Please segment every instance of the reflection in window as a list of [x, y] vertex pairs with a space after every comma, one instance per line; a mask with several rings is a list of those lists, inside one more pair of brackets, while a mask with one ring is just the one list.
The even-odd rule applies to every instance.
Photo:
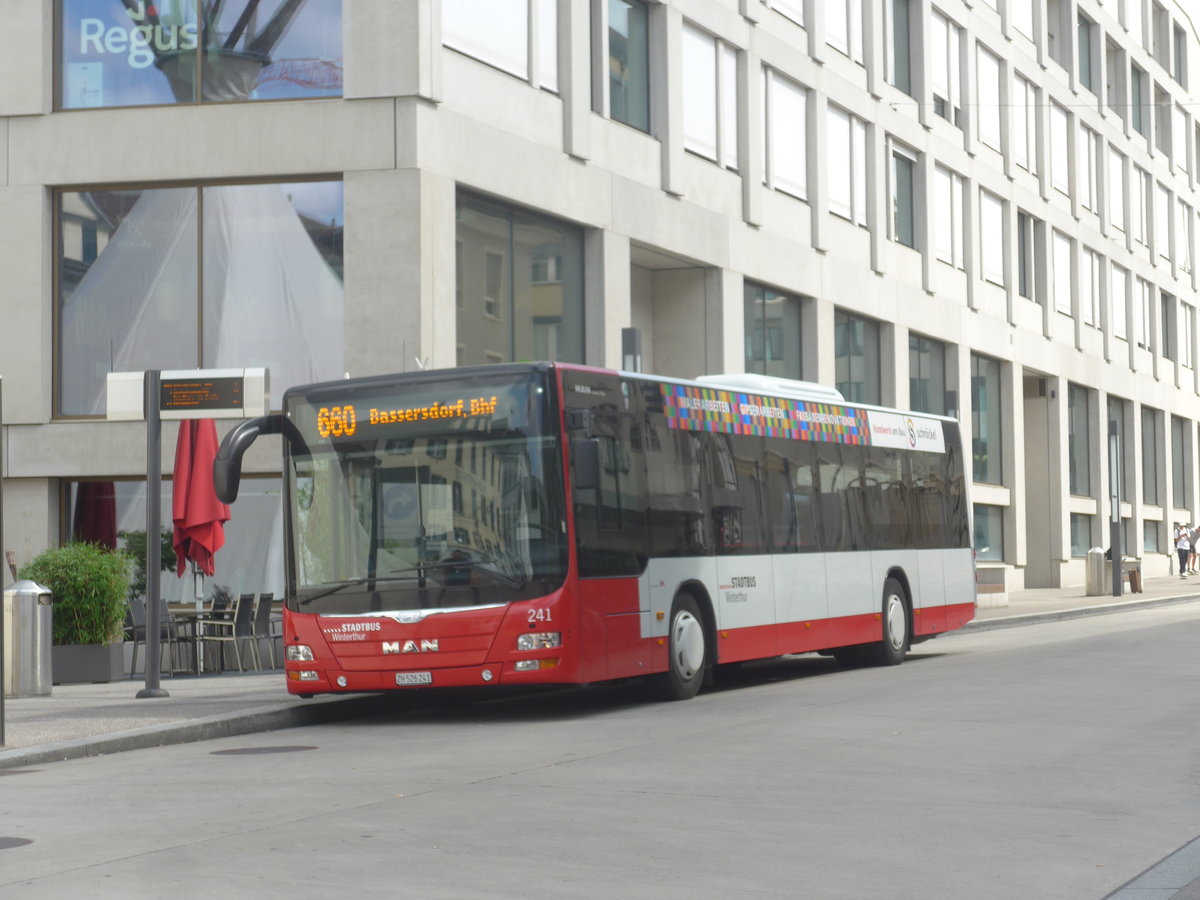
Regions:
[[977, 561], [1004, 561], [1003, 523], [1003, 507], [974, 504], [974, 537], [976, 557]]
[[71, 0], [60, 0], [57, 20], [59, 52], [59, 107], [64, 109], [159, 104], [339, 96], [342, 92], [342, 0]]
[[648, 9], [641, 0], [609, 0], [608, 16], [609, 22], [608, 45], [610, 104], [609, 115], [613, 118], [646, 132], [650, 131], [649, 100], [649, 64]]
[[1068, 440], [1069, 490], [1072, 495], [1083, 496], [1091, 496], [1090, 457], [1090, 406], [1088, 389], [1074, 384], [1068, 384]]
[[939, 341], [910, 332], [909, 341], [909, 367], [910, 407], [913, 411], [947, 415], [946, 400], [946, 345]]
[[971, 354], [973, 478], [977, 483], [1002, 484], [1002, 455], [1000, 362], [992, 358]]
[[1072, 513], [1070, 517], [1070, 527], [1071, 557], [1076, 558], [1085, 557], [1092, 544], [1091, 533], [1092, 517], [1086, 514]]
[[[292, 385], [334, 378], [343, 374], [342, 182], [300, 183], [69, 192], [59, 194], [58, 412], [62, 415], [98, 415], [103, 413], [107, 372], [210, 367], [262, 367], [269, 368], [273, 398]], [[93, 241], [99, 254], [87, 261]]]
[[475, 196], [458, 194], [457, 238], [463, 247], [459, 287], [465, 304], [456, 312], [460, 365], [536, 359], [583, 362], [583, 292], [582, 231], [566, 223]]
[[[529, 77], [531, 58], [536, 57], [539, 68], [538, 80], [541, 87], [557, 91], [557, 0], [445, 0], [442, 9], [443, 39], [446, 45], [522, 78]], [[534, 52], [530, 53], [530, 22], [536, 16], [537, 42]]]
[[835, 371], [836, 387], [846, 399], [852, 402], [878, 405], [881, 401], [880, 352], [880, 329], [878, 321], [853, 315], [838, 309], [835, 313]]
[[[225, 544], [215, 555], [215, 575], [203, 581], [204, 597], [209, 598], [217, 585], [226, 586], [232, 594], [271, 591], [278, 597], [284, 596], [281, 479], [248, 477], [242, 479], [237, 505], [224, 528]], [[144, 560], [146, 529], [146, 486], [144, 481], [80, 481], [65, 484], [68, 517], [65, 538], [70, 541], [89, 541], [134, 552]], [[164, 555], [164, 571], [161, 577], [161, 594], [168, 602], [191, 601], [196, 594], [191, 576], [177, 578]], [[166, 523], [161, 538], [168, 549], [171, 543], [172, 481], [166, 480], [162, 484], [161, 521]], [[145, 587], [144, 562], [133, 570], [133, 591]]]
[[747, 283], [744, 290], [745, 342], [745, 371], [789, 379], [801, 379], [801, 298], [778, 292], [766, 287]]
[[1158, 411], [1150, 407], [1143, 406], [1141, 411], [1142, 469], [1141, 485], [1143, 503], [1156, 506], [1160, 504], [1159, 477], [1159, 451], [1158, 428], [1159, 415]]

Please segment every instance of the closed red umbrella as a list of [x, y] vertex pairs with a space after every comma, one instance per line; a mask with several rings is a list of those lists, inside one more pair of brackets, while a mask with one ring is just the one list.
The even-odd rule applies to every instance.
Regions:
[[214, 555], [224, 544], [223, 525], [230, 517], [230, 508], [216, 497], [213, 482], [213, 463], [218, 447], [215, 423], [210, 419], [181, 421], [176, 451], [173, 482], [173, 518], [174, 530], [173, 545], [176, 555], [177, 575], [182, 578], [189, 560], [205, 575], [214, 575]]

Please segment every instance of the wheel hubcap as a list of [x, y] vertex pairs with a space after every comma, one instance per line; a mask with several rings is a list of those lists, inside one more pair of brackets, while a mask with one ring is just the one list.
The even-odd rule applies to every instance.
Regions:
[[887, 598], [886, 618], [887, 639], [893, 650], [899, 650], [903, 648], [906, 641], [907, 623], [905, 606], [902, 598], [893, 594]]
[[694, 677], [704, 663], [704, 637], [701, 623], [687, 610], [680, 612], [674, 619], [672, 641], [673, 662], [676, 672], [687, 681]]

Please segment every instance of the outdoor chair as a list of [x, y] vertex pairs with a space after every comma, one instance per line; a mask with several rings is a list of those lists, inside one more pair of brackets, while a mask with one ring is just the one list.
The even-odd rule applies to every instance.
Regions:
[[[160, 599], [160, 639], [167, 650], [160, 657], [160, 671], [164, 662], [170, 662], [167, 671], [174, 675], [179, 670], [175, 667], [177, 643], [190, 639], [180, 634], [180, 625], [171, 614], [165, 600]], [[131, 678], [135, 678], [140, 645], [145, 644], [147, 632], [145, 601], [137, 598], [128, 602], [127, 622], [125, 630], [127, 638], [133, 641], [133, 650], [131, 664]]]
[[271, 592], [259, 593], [255, 611], [253, 628], [254, 644], [257, 668], [262, 669], [261, 642], [265, 640], [269, 651], [272, 669], [276, 668], [276, 659], [274, 651], [274, 639], [272, 619], [273, 604], [274, 598]]
[[[218, 646], [218, 669], [224, 670], [224, 645], [232, 642], [239, 673], [245, 671], [242, 661], [240, 646], [243, 641], [251, 641], [252, 660], [255, 654], [252, 615], [254, 611], [254, 594], [238, 594], [234, 601], [228, 615], [221, 617], [203, 617], [197, 620], [197, 639], [206, 642], [215, 642]], [[214, 609], [216, 605], [216, 597], [214, 597]]]

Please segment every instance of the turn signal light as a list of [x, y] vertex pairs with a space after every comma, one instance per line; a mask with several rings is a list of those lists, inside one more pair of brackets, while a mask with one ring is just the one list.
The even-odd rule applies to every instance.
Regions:
[[556, 658], [551, 659], [529, 660], [525, 660], [517, 661], [514, 665], [515, 671], [534, 671], [544, 669], [549, 669], [558, 666], [560, 660]]

